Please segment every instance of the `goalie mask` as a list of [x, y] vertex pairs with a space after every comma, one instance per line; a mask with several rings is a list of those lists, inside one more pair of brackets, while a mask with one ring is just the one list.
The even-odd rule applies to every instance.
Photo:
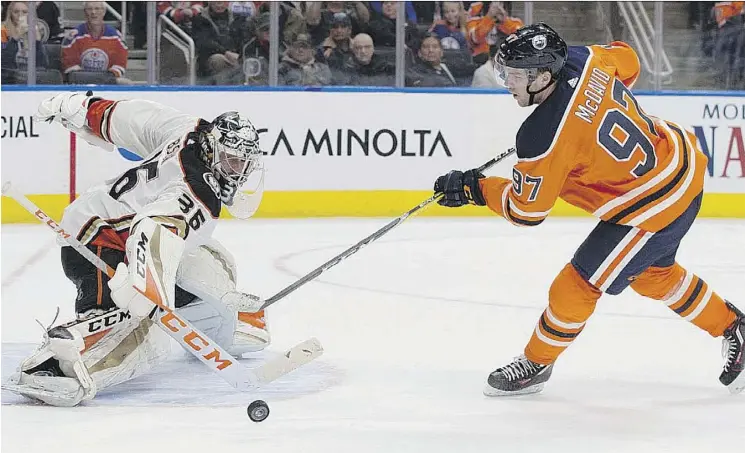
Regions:
[[219, 197], [233, 216], [244, 219], [250, 217], [257, 209], [263, 194], [263, 181], [264, 171], [258, 133], [250, 121], [236, 112], [226, 112], [215, 118], [210, 129], [201, 135], [202, 158], [216, 179], [219, 187]]

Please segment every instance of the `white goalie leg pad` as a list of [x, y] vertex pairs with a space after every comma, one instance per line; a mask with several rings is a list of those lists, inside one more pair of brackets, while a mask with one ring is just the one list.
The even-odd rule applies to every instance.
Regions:
[[177, 272], [184, 248], [184, 240], [149, 217], [135, 218], [136, 223], [126, 244], [126, 251], [129, 262], [128, 268], [120, 263], [108, 284], [111, 289], [111, 297], [117, 306], [127, 309], [138, 316], [147, 316], [156, 305], [175, 307], [175, 288]]
[[[167, 359], [171, 351], [171, 338], [158, 328], [150, 318], [140, 318], [132, 317], [105, 331], [99, 331], [92, 337], [88, 347], [83, 354], [83, 360], [99, 390], [111, 387], [138, 377], [148, 372]], [[113, 312], [108, 317], [122, 317]]]
[[[178, 285], [212, 306], [225, 320], [220, 325], [223, 330], [230, 330], [231, 344], [224, 343], [216, 337], [224, 338], [226, 332], [222, 332], [214, 337], [224, 348], [234, 355], [240, 355], [246, 352], [255, 352], [266, 348], [270, 343], [270, 335], [266, 325], [263, 312], [256, 313], [264, 302], [260, 297], [236, 291], [237, 274], [234, 258], [225, 248], [216, 241], [212, 240], [185, 253], [181, 260], [176, 279]], [[178, 311], [201, 328], [198, 322], [205, 309], [194, 307], [195, 313], [180, 311], [191, 307], [194, 303]]]
[[[97, 386], [84, 363], [81, 353], [85, 348], [84, 339], [79, 332], [59, 326], [44, 332], [44, 342], [31, 356], [21, 363], [18, 372], [13, 375], [3, 387], [27, 397], [55, 406], [70, 407], [78, 405], [82, 401], [93, 398], [97, 392]], [[55, 360], [63, 375], [59, 376], [48, 366]]]
[[[75, 347], [82, 351], [79, 361], [69, 361], [70, 356], [75, 357], [72, 350], [60, 353], [59, 340], [52, 338], [49, 344], [42, 344], [19, 368], [19, 372], [12, 376], [2, 388], [56, 406], [74, 406], [90, 398], [102, 390], [143, 375], [159, 364], [166, 360], [171, 350], [171, 339], [153, 324], [149, 318], [136, 318], [123, 309], [113, 309], [105, 312], [93, 311], [88, 315], [51, 329], [50, 334], [63, 329], [73, 336]], [[56, 376], [44, 371], [32, 375], [27, 373], [50, 359], [57, 359], [64, 376]]]

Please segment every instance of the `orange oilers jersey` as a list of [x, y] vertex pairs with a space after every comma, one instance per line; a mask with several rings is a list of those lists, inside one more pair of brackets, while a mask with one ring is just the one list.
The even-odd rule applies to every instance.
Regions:
[[62, 67], [65, 73], [72, 71], [79, 70], [94, 72], [103, 72], [110, 71], [118, 78], [125, 74], [128, 56], [128, 51], [121, 33], [110, 25], [105, 25], [102, 36], [95, 38], [89, 32], [87, 24], [83, 23], [70, 32], [62, 44]]
[[513, 33], [524, 25], [520, 19], [515, 17], [505, 17], [502, 23], [496, 23], [495, 19], [489, 16], [485, 15], [487, 10], [484, 9], [484, 2], [472, 2], [468, 10], [468, 18], [466, 26], [466, 36], [472, 50], [472, 55], [477, 55], [489, 52], [489, 47], [499, 42], [498, 33], [509, 35]]
[[513, 167], [513, 180], [496, 177], [481, 179], [481, 187], [489, 208], [515, 224], [529, 226], [541, 223], [559, 198], [610, 223], [632, 226], [651, 232], [657, 232], [675, 220], [702, 191], [707, 158], [699, 149], [695, 136], [676, 123], [659, 119], [646, 114], [630, 91], [640, 71], [640, 64], [635, 52], [626, 43], [614, 42], [608, 46], [569, 47], [567, 63], [553, 93], [534, 110], [519, 129], [516, 139], [518, 163]]

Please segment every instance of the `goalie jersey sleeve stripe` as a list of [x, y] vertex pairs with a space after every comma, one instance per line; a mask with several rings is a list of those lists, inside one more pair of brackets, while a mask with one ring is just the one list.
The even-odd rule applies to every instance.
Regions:
[[102, 138], [108, 142], [112, 142], [110, 134], [110, 125], [111, 115], [118, 102], [103, 99], [92, 102], [88, 109], [86, 117], [88, 125], [95, 135]]

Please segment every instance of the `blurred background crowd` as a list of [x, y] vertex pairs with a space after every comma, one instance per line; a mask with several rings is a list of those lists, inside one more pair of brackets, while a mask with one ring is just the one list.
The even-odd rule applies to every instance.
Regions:
[[[639, 53], [644, 73], [637, 88], [745, 90], [745, 2], [429, 2], [258, 2], [2, 2], [2, 84], [58, 84], [62, 83], [204, 85], [377, 86], [498, 88], [490, 60], [503, 39], [525, 23], [544, 21], [557, 30], [570, 45], [605, 44], [617, 39], [631, 43]], [[660, 30], [661, 40], [654, 39]]]

